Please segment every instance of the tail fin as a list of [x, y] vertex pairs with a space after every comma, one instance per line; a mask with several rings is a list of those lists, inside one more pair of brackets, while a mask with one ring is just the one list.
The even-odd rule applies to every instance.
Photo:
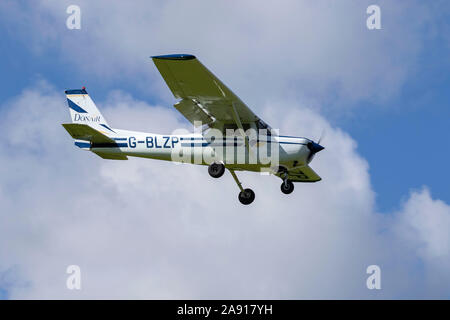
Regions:
[[83, 124], [89, 125], [89, 126], [106, 134], [112, 134], [116, 132], [109, 127], [106, 121], [86, 91], [85, 87], [81, 88], [83, 89], [67, 90], [65, 91], [70, 112], [72, 121], [72, 123]]

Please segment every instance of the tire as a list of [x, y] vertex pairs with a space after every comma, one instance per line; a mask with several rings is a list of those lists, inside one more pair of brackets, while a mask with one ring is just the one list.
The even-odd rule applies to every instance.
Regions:
[[281, 184], [281, 190], [284, 194], [288, 194], [292, 193], [294, 189], [294, 185], [292, 181], [288, 180]]
[[240, 192], [238, 198], [241, 203], [245, 205], [249, 205], [250, 204], [254, 201], [255, 197], [255, 193], [250, 189], [244, 189], [244, 190]]
[[215, 162], [211, 164], [210, 164], [208, 168], [208, 172], [211, 177], [215, 178], [219, 178], [223, 175], [225, 171], [225, 167], [224, 164]]

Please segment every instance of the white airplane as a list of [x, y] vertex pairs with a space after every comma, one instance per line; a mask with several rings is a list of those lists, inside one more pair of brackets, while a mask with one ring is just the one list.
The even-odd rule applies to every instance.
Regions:
[[244, 189], [235, 172], [241, 170], [273, 173], [282, 179], [281, 191], [287, 195], [294, 190], [294, 182], [316, 182], [322, 180], [308, 165], [316, 153], [324, 149], [319, 143], [303, 137], [285, 136], [279, 135], [257, 116], [229, 89], [202, 64], [195, 56], [186, 54], [175, 54], [151, 57], [175, 98], [181, 99], [173, 106], [197, 128], [203, 129], [193, 133], [165, 135], [124, 130], [110, 127], [88, 94], [85, 88], [65, 91], [71, 115], [72, 123], [61, 124], [75, 140], [75, 145], [82, 149], [91, 151], [104, 159], [125, 160], [130, 156], [207, 165], [209, 174], [215, 178], [221, 177], [227, 168], [240, 189], [238, 198], [241, 203], [247, 205], [253, 202], [256, 194], [249, 188]]

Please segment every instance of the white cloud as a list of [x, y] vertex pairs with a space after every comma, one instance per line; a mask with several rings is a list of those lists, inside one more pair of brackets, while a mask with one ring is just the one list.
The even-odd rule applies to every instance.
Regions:
[[[343, 131], [332, 127], [316, 112], [295, 104], [289, 113], [273, 115], [270, 108], [264, 108], [266, 116], [284, 123], [283, 131], [308, 135], [326, 128], [325, 151], [318, 154], [312, 165], [325, 179], [317, 184], [297, 184], [294, 194], [287, 196], [280, 193], [278, 179], [250, 173], [239, 174], [245, 185], [253, 187], [257, 196], [254, 204], [246, 208], [237, 201], [238, 189], [228, 174], [218, 180], [210, 179], [205, 167], [167, 163], [151, 160], [107, 161], [76, 148], [60, 124], [70, 119], [63, 95], [55, 92], [48, 84], [43, 83], [1, 106], [6, 113], [0, 122], [1, 141], [0, 168], [0, 274], [9, 274], [8, 293], [11, 298], [340, 298], [445, 297], [449, 290], [448, 282], [437, 280], [449, 278], [448, 225], [450, 214], [448, 203], [432, 199], [427, 189], [413, 193], [398, 213], [387, 215], [376, 213], [367, 162], [357, 154], [355, 142]], [[151, 106], [122, 92], [114, 92], [101, 106], [112, 126], [126, 128], [134, 123], [150, 131], [154, 128], [169, 130], [176, 126], [185, 126], [174, 110]], [[66, 289], [66, 267], [71, 264], [81, 265], [83, 290], [77, 293]], [[382, 269], [382, 291], [377, 293], [366, 289], [366, 266], [377, 263]], [[36, 117], [42, 110], [46, 109], [46, 117]]]
[[444, 296], [448, 297], [449, 288], [441, 283], [450, 284], [450, 250], [450, 237], [448, 233], [450, 229], [450, 206], [446, 203], [437, 199], [432, 199], [430, 192], [426, 187], [421, 190], [417, 191], [411, 193], [410, 197], [404, 204], [401, 212], [397, 214], [397, 221], [395, 226], [398, 238], [406, 250], [410, 251], [416, 255], [422, 262], [422, 266], [426, 271], [424, 290], [429, 298], [438, 298]]
[[411, 230], [404, 230], [406, 236], [412, 236], [406, 240], [414, 242], [418, 253], [422, 258], [433, 259], [448, 258], [450, 253], [450, 236], [448, 232], [450, 229], [450, 215], [449, 206], [441, 200], [432, 200], [429, 190], [426, 188], [420, 191], [413, 192], [408, 200], [404, 205], [403, 211], [400, 218], [404, 227]]

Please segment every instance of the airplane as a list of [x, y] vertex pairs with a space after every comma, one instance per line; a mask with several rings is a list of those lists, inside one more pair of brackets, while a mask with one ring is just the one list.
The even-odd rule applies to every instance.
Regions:
[[170, 54], [151, 57], [170, 90], [178, 101], [173, 105], [184, 117], [194, 125], [194, 133], [172, 134], [166, 135], [118, 129], [110, 127], [88, 94], [85, 87], [81, 89], [70, 89], [65, 91], [70, 112], [72, 123], [64, 123], [63, 126], [75, 141], [75, 146], [90, 151], [104, 159], [119, 160], [127, 160], [128, 156], [207, 165], [209, 175], [214, 178], [220, 178], [227, 169], [234, 179], [239, 189], [238, 200], [245, 205], [251, 204], [255, 198], [255, 192], [249, 188], [244, 188], [235, 171], [249, 171], [270, 173], [282, 179], [281, 190], [285, 195], [294, 191], [294, 182], [316, 182], [322, 179], [309, 165], [315, 154], [324, 149], [320, 144], [320, 139], [316, 142], [310, 139], [302, 137], [278, 135], [278, 131], [273, 129], [251, 111], [249, 107], [244, 103], [194, 56], [189, 54]]

